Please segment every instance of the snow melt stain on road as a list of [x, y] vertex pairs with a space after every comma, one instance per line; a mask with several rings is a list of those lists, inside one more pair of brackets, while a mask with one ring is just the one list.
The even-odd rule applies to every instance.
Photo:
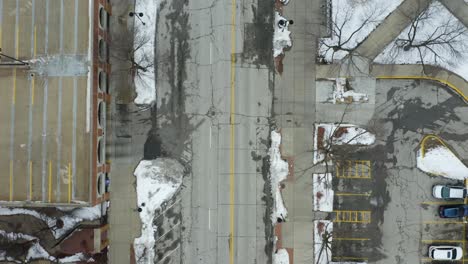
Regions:
[[134, 240], [134, 244], [135, 256], [137, 263], [154, 263], [155, 251], [154, 253], [155, 237], [155, 233], [157, 228], [153, 223], [157, 210], [177, 192], [182, 183], [184, 168], [178, 161], [167, 158], [159, 158], [155, 160], [142, 160], [135, 169], [134, 174], [137, 179], [137, 186], [136, 186], [138, 205], [141, 208], [140, 217], [142, 224], [141, 236]]
[[144, 16], [140, 18], [145, 24], [141, 23], [138, 18], [134, 18], [135, 28], [134, 45], [133, 43], [134, 51], [134, 60], [142, 66], [145, 67], [145, 70], [138, 70], [134, 79], [137, 96], [134, 100], [134, 103], [140, 105], [150, 105], [154, 103], [156, 99], [155, 82], [154, 53], [155, 45], [155, 41], [157, 10], [157, 0], [137, 0], [135, 8], [139, 12], [144, 12]]
[[443, 146], [438, 146], [425, 151], [424, 156], [421, 149], [417, 153], [417, 167], [424, 172], [452, 179], [463, 180], [468, 177], [468, 169], [447, 147]]
[[277, 223], [280, 218], [282, 222], [287, 216], [287, 211], [284, 205], [280, 189], [280, 183], [285, 180], [288, 174], [288, 163], [281, 158], [281, 154], [279, 149], [281, 142], [281, 135], [275, 131], [271, 131], [271, 145], [269, 153], [270, 157], [270, 173], [271, 189], [274, 202], [272, 215], [271, 218], [273, 223]]

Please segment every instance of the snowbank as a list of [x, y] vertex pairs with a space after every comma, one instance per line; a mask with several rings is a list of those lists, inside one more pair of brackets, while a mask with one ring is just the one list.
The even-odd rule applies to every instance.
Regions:
[[[454, 33], [453, 29], [458, 27], [465, 29], [462, 23], [455, 18], [450, 11], [437, 1], [435, 1], [429, 6], [428, 13], [428, 18], [419, 21], [414, 40], [415, 44], [429, 39], [432, 34], [436, 36], [441, 33], [448, 34], [446, 38], [451, 39], [450, 43], [457, 52], [453, 52], [448, 45], [432, 45], [429, 47], [441, 57], [436, 59], [433, 53], [425, 47], [421, 47], [422, 58], [416, 48], [405, 51], [397, 46], [396, 39], [408, 39], [409, 26], [391, 43], [383, 51], [374, 61], [378, 63], [388, 64], [420, 64], [423, 59], [425, 64], [439, 66], [456, 73], [468, 81], [468, 52], [467, 54], [468, 32], [466, 31], [459, 35]], [[447, 24], [451, 28], [446, 28]]]
[[137, 74], [134, 78], [134, 80], [137, 96], [134, 100], [134, 104], [145, 105], [149, 105], [154, 103], [156, 99], [155, 82], [154, 54], [155, 44], [154, 40], [156, 31], [157, 3], [159, 1], [153, 0], [137, 0], [135, 8], [138, 12], [144, 12], [144, 16], [141, 18], [146, 25], [144, 25], [135, 17], [134, 25], [135, 25], [134, 52], [135, 62], [143, 64], [143, 66], [151, 65], [146, 68], [146, 72], [139, 70]]
[[325, 154], [323, 150], [332, 145], [372, 145], [375, 141], [375, 135], [362, 128], [356, 126], [351, 124], [335, 124], [324, 123], [320, 124], [315, 124], [314, 143], [315, 148], [314, 153], [314, 164], [323, 161], [325, 158]]
[[270, 173], [271, 189], [274, 202], [273, 210], [271, 218], [273, 223], [278, 223], [278, 218], [284, 220], [287, 216], [287, 211], [284, 205], [280, 189], [280, 183], [287, 178], [288, 172], [288, 163], [282, 159], [279, 147], [281, 143], [281, 135], [275, 131], [271, 131], [271, 146], [269, 151], [270, 159]]
[[143, 210], [139, 213], [142, 224], [141, 236], [134, 240], [134, 244], [135, 256], [137, 263], [154, 263], [154, 255], [155, 233], [157, 229], [153, 222], [157, 210], [176, 193], [182, 183], [184, 168], [180, 163], [175, 160], [167, 158], [161, 158], [154, 160], [141, 160], [134, 172], [137, 183], [136, 189], [137, 193], [138, 205]]
[[314, 211], [333, 212], [333, 202], [334, 192], [332, 188], [332, 176], [330, 172], [325, 174], [313, 174], [313, 189]]
[[279, 12], [275, 12], [274, 36], [273, 41], [273, 45], [274, 57], [276, 57], [282, 54], [284, 48], [287, 48], [292, 46], [292, 42], [290, 36], [290, 31], [288, 30], [288, 26], [281, 28], [278, 25], [279, 21], [282, 20], [288, 20], [279, 14]]
[[417, 167], [423, 171], [427, 173], [433, 174], [441, 176], [448, 178], [459, 180], [463, 180], [468, 177], [468, 168], [448, 149], [444, 146], [439, 146], [434, 148], [427, 150], [423, 156], [420, 149], [417, 153]]
[[334, 91], [333, 92], [331, 101], [335, 104], [336, 103], [352, 103], [354, 102], [359, 103], [368, 102], [369, 98], [368, 98], [367, 94], [362, 93], [358, 93], [353, 90], [347, 90], [346, 87], [346, 78], [336, 78], [335, 81]]
[[289, 255], [286, 249], [282, 248], [284, 249], [278, 249], [276, 253], [273, 256], [273, 264], [289, 264]]
[[[314, 258], [315, 258], [313, 263], [318, 264], [328, 264], [331, 259], [331, 247], [333, 227], [333, 222], [326, 220], [314, 220]], [[328, 239], [324, 242], [324, 236]]]
[[79, 223], [83, 221], [90, 221], [95, 220], [101, 217], [101, 203], [93, 207], [87, 207], [77, 208], [71, 211], [66, 215], [60, 218], [50, 217], [46, 215], [33, 210], [26, 209], [22, 208], [14, 208], [0, 207], [0, 215], [17, 215], [24, 214], [33, 216], [43, 221], [50, 227], [54, 227], [58, 219], [62, 220], [64, 224], [63, 228], [54, 229], [56, 230], [53, 234], [55, 238], [59, 238], [66, 233], [71, 230]]
[[338, 33], [341, 29], [341, 46], [345, 49], [353, 49], [369, 35], [392, 11], [398, 7], [402, 0], [372, 0], [362, 1], [340, 0], [332, 0], [332, 36], [329, 38], [324, 38], [320, 40], [319, 53], [329, 62], [335, 60], [339, 60], [346, 56], [349, 52], [341, 50], [335, 52], [330, 47], [338, 45], [340, 41]]

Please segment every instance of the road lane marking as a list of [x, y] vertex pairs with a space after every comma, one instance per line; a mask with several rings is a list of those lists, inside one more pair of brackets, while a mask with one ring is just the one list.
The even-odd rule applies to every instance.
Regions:
[[231, 45], [230, 78], [230, 229], [229, 252], [229, 263], [234, 264], [234, 242], [235, 244], [234, 237], [234, 201], [235, 203], [234, 194], [234, 183], [235, 185], [234, 170], [235, 163], [234, 156], [235, 134], [234, 124], [235, 126], [235, 79], [236, 75], [235, 68], [236, 34], [235, 25], [236, 27], [236, 0], [231, 0]]
[[34, 105], [34, 101], [35, 85], [35, 80], [34, 76], [31, 76], [31, 105]]
[[346, 238], [334, 237], [331, 239], [335, 240], [344, 241], [368, 241], [371, 239], [369, 238]]
[[13, 199], [13, 160], [10, 160], [9, 181], [10, 185], [9, 183], [10, 190], [9, 188], [9, 200], [12, 201]]
[[48, 200], [49, 204], [51, 202], [52, 194], [52, 161], [49, 160], [49, 169], [48, 186]]
[[34, 44], [33, 53], [33, 57], [36, 58], [37, 52], [37, 28], [38, 27], [34, 26]]
[[32, 183], [33, 182], [32, 177], [32, 161], [29, 161], [29, 196], [30, 198], [28, 199], [32, 200], [33, 198], [32, 199], [33, 194]]
[[372, 194], [370, 193], [335, 193], [336, 196], [369, 196]]
[[71, 169], [71, 163], [68, 163], [68, 203], [71, 203], [71, 188], [72, 184]]

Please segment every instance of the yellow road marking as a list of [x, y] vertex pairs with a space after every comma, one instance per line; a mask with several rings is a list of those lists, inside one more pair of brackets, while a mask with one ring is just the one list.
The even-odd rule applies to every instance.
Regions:
[[356, 223], [370, 223], [371, 221], [371, 211], [362, 211], [342, 210], [336, 210], [334, 211], [336, 215], [336, 216], [333, 222], [337, 222]]
[[52, 161], [49, 161], [49, 170], [48, 185], [49, 189], [48, 187], [48, 200], [49, 204], [51, 202], [52, 194]]
[[423, 224], [466, 224], [462, 221], [446, 221], [443, 220], [439, 221], [424, 221]]
[[71, 179], [72, 181], [71, 174], [71, 163], [69, 163], [68, 166], [68, 203], [72, 202], [71, 201], [71, 185], [72, 187]]
[[447, 205], [462, 204], [462, 202], [457, 202], [453, 201], [455, 202], [445, 201], [438, 202], [432, 201], [426, 201], [428, 202], [423, 202], [420, 204], [431, 205]]
[[464, 100], [468, 101], [468, 98], [461, 90], [451, 83], [445, 80], [433, 77], [423, 76], [378, 76], [375, 78], [380, 79], [420, 79], [437, 81], [448, 86], [454, 90], [457, 93], [464, 98]]
[[462, 240], [420, 240], [424, 243], [430, 244], [431, 243], [460, 243], [464, 241]]
[[13, 199], [13, 160], [10, 160], [10, 170], [9, 177], [10, 175], [9, 180], [10, 180], [9, 187], [10, 187], [9, 190], [9, 200], [12, 201]]
[[451, 151], [450, 149], [441, 138], [435, 135], [429, 134], [430, 135], [426, 135], [421, 142], [421, 151], [423, 158], [425, 154], [425, 144], [427, 140], [431, 138], [431, 139], [435, 139], [444, 146]]
[[32, 200], [33, 193], [32, 186], [32, 161], [30, 161], [29, 164], [29, 186], [30, 194], [29, 192], [30, 200]]
[[334, 237], [331, 239], [335, 240], [346, 241], [368, 241], [371, 239], [369, 238], [340, 238]]
[[335, 193], [336, 196], [369, 196], [372, 194], [368, 193]]
[[229, 255], [229, 263], [234, 264], [234, 201], [235, 203], [234, 194], [234, 183], [235, 185], [234, 176], [234, 169], [235, 163], [234, 159], [235, 131], [234, 127], [235, 121], [235, 78], [236, 74], [235, 69], [236, 33], [235, 29], [236, 21], [236, 0], [231, 0], [231, 50], [230, 73], [230, 139], [230, 232]]

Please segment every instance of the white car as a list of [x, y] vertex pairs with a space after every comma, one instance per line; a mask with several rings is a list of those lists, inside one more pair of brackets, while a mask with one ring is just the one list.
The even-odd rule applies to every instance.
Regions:
[[431, 259], [438, 260], [459, 260], [461, 259], [463, 255], [463, 251], [461, 247], [453, 246], [445, 245], [447, 246], [431, 246], [430, 245], [428, 254]]
[[433, 186], [433, 195], [435, 198], [442, 199], [462, 199], [466, 197], [467, 195], [467, 190], [462, 186], [452, 186], [440, 185], [437, 185]]

